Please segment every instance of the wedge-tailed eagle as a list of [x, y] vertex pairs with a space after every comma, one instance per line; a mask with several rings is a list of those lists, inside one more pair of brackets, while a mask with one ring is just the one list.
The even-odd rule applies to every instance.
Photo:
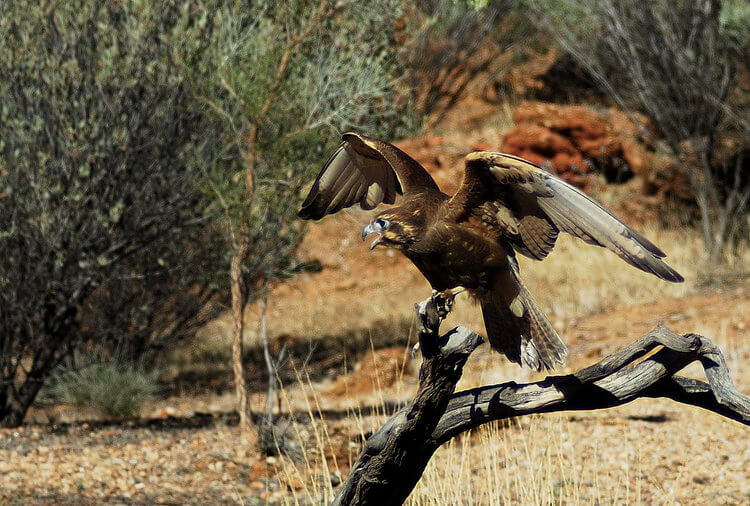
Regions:
[[363, 240], [369, 233], [379, 235], [370, 248], [385, 247], [400, 250], [423, 274], [435, 290], [441, 292], [462, 286], [480, 302], [490, 346], [513, 361], [536, 370], [551, 369], [565, 360], [567, 348], [520, 279], [515, 252], [537, 260], [543, 260], [552, 249], [560, 232], [566, 232], [591, 244], [607, 248], [631, 265], [667, 281], [682, 282], [683, 277], [663, 261], [665, 254], [648, 240], [627, 226], [584, 193], [530, 162], [511, 155], [493, 152], [472, 152], [466, 156], [463, 181], [454, 195], [445, 195], [421, 165], [393, 144], [349, 132], [343, 135], [343, 141], [321, 170], [299, 212], [301, 219], [318, 219], [355, 204], [369, 210], [382, 203], [393, 204], [397, 193], [403, 195], [400, 205], [381, 211], [362, 231]]

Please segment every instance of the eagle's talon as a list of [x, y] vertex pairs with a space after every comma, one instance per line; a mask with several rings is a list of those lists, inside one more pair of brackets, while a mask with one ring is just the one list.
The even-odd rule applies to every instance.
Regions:
[[451, 311], [454, 303], [455, 297], [451, 290], [446, 290], [442, 292], [438, 292], [437, 290], [433, 290], [431, 296], [431, 301], [437, 313], [438, 317], [441, 321], [445, 319]]

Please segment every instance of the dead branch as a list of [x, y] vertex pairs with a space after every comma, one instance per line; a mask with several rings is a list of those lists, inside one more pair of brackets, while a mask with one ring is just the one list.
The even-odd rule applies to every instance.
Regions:
[[[660, 325], [640, 339], [589, 367], [568, 375], [548, 377], [542, 381], [526, 384], [506, 383], [481, 387], [453, 394], [467, 358], [483, 340], [476, 334], [459, 326], [439, 338], [439, 323], [445, 315], [445, 308], [438, 308], [444, 300], [434, 297], [416, 306], [422, 326], [419, 336], [424, 362], [420, 371], [420, 385], [415, 400], [394, 415], [366, 441], [361, 454], [331, 504], [402, 504], [416, 485], [434, 451], [456, 435], [489, 422], [537, 413], [603, 409], [624, 404], [641, 397], [662, 397], [703, 408], [750, 426], [750, 400], [737, 391], [731, 379], [722, 352], [707, 338], [694, 334], [679, 335]], [[694, 361], [700, 361], [709, 382], [674, 375]]]
[[419, 343], [424, 359], [420, 372], [420, 385], [415, 399], [389, 419], [381, 428], [366, 441], [361, 454], [333, 501], [333, 505], [366, 504], [401, 504], [417, 483], [432, 455], [440, 444], [431, 440], [431, 436], [443, 414], [461, 376], [463, 366], [471, 353], [483, 340], [479, 335], [459, 326], [441, 337], [438, 328], [452, 302], [434, 297], [417, 305], [417, 311], [421, 324], [419, 332]]

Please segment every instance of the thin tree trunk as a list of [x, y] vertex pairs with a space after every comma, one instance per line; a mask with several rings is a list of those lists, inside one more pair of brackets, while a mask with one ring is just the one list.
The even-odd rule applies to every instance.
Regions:
[[0, 418], [3, 427], [16, 427], [21, 425], [29, 408], [35, 399], [43, 384], [43, 378], [35, 376], [28, 376], [21, 385], [17, 388], [12, 379], [9, 380], [3, 394], [0, 398], [4, 401], [0, 407]]
[[[257, 429], [252, 426], [248, 404], [248, 389], [242, 360], [243, 352], [242, 339], [244, 327], [244, 309], [247, 302], [247, 288], [242, 278], [242, 265], [248, 252], [250, 240], [249, 224], [245, 221], [248, 217], [243, 217], [236, 236], [233, 234], [234, 250], [230, 265], [230, 279], [233, 323], [232, 360], [241, 430], [248, 437], [252, 438], [252, 444], [257, 444], [259, 439]], [[247, 144], [245, 156], [244, 205], [251, 208], [255, 191], [255, 172], [258, 159], [257, 147], [259, 135], [278, 93], [284, 78], [290, 58], [295, 47], [308, 37], [323, 21], [332, 15], [336, 7], [325, 10], [327, 0], [319, 0], [319, 5], [316, 13], [304, 30], [289, 40], [278, 63], [274, 80], [260, 109], [251, 124], [247, 137]]]
[[24, 403], [19, 400], [11, 379], [8, 384], [2, 397], [4, 402], [0, 408], [0, 420], [2, 420], [2, 426], [10, 428], [19, 426], [23, 421], [28, 406], [24, 406]]
[[265, 287], [261, 303], [260, 335], [263, 346], [264, 359], [267, 370], [268, 378], [268, 382], [266, 406], [266, 418], [265, 423], [269, 425], [273, 425], [273, 415], [274, 399], [277, 389], [275, 368], [270, 353], [267, 329], [267, 319], [268, 295]]
[[239, 243], [235, 247], [230, 266], [231, 299], [233, 323], [232, 339], [232, 361], [236, 393], [237, 397], [240, 429], [245, 436], [253, 440], [248, 442], [254, 445], [257, 441], [257, 433], [254, 429], [251, 422], [248, 403], [248, 390], [243, 360], [244, 311], [246, 300], [246, 295], [243, 290], [242, 273], [242, 265], [249, 246], [249, 238], [246, 228], [242, 226], [240, 232]]

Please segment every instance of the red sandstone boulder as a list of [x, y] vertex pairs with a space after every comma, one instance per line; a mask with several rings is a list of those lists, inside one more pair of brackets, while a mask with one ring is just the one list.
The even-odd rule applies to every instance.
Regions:
[[[501, 150], [526, 158], [538, 164], [548, 163], [563, 178], [581, 187], [585, 187], [588, 173], [594, 169], [605, 174], [608, 180], [626, 179], [633, 175], [642, 175], [650, 166], [651, 154], [640, 141], [640, 128], [625, 114], [614, 109], [601, 113], [588, 107], [578, 105], [570, 106], [528, 101], [520, 104], [513, 116], [517, 126], [508, 132], [502, 140]], [[644, 125], [648, 124], [645, 118], [638, 118]]]

